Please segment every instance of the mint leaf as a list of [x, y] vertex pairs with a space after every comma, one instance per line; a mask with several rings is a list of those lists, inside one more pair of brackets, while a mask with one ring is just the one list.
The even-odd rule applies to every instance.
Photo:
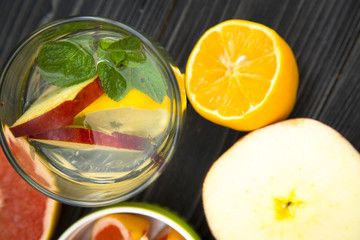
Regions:
[[115, 101], [119, 101], [124, 97], [124, 93], [127, 88], [127, 83], [123, 76], [119, 73], [116, 69], [105, 62], [100, 62], [99, 64], [98, 62], [99, 80], [100, 78], [101, 85], [104, 90], [104, 91], [109, 97]]
[[144, 62], [146, 60], [146, 56], [143, 52], [137, 51], [132, 51], [130, 52], [126, 52], [126, 60], [138, 63]]
[[109, 38], [101, 38], [100, 40], [99, 38], [98, 45], [99, 47], [105, 50], [109, 48], [109, 46], [115, 42], [116, 42], [116, 40]]
[[141, 42], [137, 37], [133, 36], [129, 36], [118, 40], [111, 44], [107, 49], [114, 49], [133, 50], [140, 50], [142, 46], [141, 43]]
[[121, 100], [128, 93], [130, 85], [129, 81], [126, 81], [122, 74], [120, 72], [118, 68], [113, 63], [109, 52], [98, 47], [98, 64], [97, 64], [100, 82], [103, 89], [106, 94], [112, 99], [117, 102]]
[[142, 62], [146, 60], [146, 56], [142, 51], [141, 43], [140, 40], [133, 36], [120, 39], [116, 41], [112, 39], [107, 38], [103, 38], [98, 41], [98, 44], [101, 49], [108, 51], [113, 62], [115, 66], [119, 68], [123, 68], [125, 66], [129, 66], [134, 67], [138, 65]]
[[76, 44], [69, 41], [60, 41], [58, 42], [53, 42], [45, 44], [40, 51], [38, 58], [38, 63], [39, 71], [45, 81], [57, 86], [62, 87], [69, 86], [80, 83], [95, 76], [96, 72], [96, 66], [92, 55], [85, 49]]
[[114, 62], [116, 66], [120, 66], [125, 59], [126, 55], [125, 51], [121, 49], [114, 49], [110, 51], [108, 52], [110, 52], [110, 56], [113, 61]]
[[131, 80], [131, 86], [146, 94], [152, 98], [155, 102], [161, 103], [167, 94], [166, 89], [167, 89], [164, 77], [161, 73], [161, 71], [155, 62], [151, 58], [147, 58], [145, 62], [142, 63], [135, 67], [127, 67], [121, 70], [122, 75], [127, 79]]

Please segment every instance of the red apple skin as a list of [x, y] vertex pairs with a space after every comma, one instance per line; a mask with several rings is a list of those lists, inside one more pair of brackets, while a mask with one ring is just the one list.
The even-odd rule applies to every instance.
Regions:
[[86, 107], [102, 95], [104, 92], [101, 86], [98, 78], [86, 86], [78, 93], [74, 99], [70, 101], [66, 101], [57, 106], [51, 110], [43, 114], [24, 123], [18, 125], [11, 128], [10, 129], [15, 137], [25, 136], [38, 134], [44, 132], [60, 127], [73, 124], [73, 118]]
[[29, 139], [48, 140], [61, 141], [65, 142], [104, 146], [125, 149], [143, 151], [145, 148], [148, 141], [146, 138], [141, 137], [132, 135], [124, 134], [116, 132], [111, 135], [89, 129], [73, 127], [59, 127], [61, 128], [54, 129], [38, 134], [30, 135]]

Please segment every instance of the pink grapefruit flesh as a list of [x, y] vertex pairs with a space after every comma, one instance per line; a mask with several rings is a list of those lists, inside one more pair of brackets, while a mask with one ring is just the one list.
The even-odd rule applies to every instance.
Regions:
[[[59, 207], [59, 203], [47, 197], [36, 190], [29, 185], [17, 174], [8, 161], [2, 149], [0, 149], [0, 239], [34, 240], [43, 239], [48, 239], [52, 233], [53, 228], [55, 224]], [[22, 156], [29, 156], [24, 151], [19, 148], [16, 151], [22, 152]]]
[[127, 214], [111, 214], [103, 217], [96, 221], [92, 228], [91, 236], [91, 240], [144, 240], [148, 239], [148, 234], [150, 226], [150, 222], [146, 219], [140, 216], [133, 214]]

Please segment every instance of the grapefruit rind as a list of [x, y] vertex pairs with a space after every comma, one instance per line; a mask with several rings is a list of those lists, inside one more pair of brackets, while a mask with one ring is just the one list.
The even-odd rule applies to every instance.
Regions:
[[[42, 231], [39, 237], [40, 240], [50, 239], [55, 230], [56, 225], [59, 215], [61, 204], [58, 202], [44, 195], [28, 184], [17, 173], [6, 159], [6, 155], [2, 149], [0, 149], [1, 153], [0, 157], [5, 159], [0, 159], [0, 161], [5, 161], [5, 165], [1, 164], [4, 175], [0, 176], [8, 183], [16, 185], [22, 184], [22, 188], [18, 194], [11, 186], [7, 185], [5, 190], [0, 188], [0, 214], [3, 215], [7, 212], [13, 215], [9, 217], [16, 220], [14, 223], [13, 229], [9, 229], [9, 225], [4, 229], [3, 223], [0, 223], [0, 229], [5, 231], [6, 236], [12, 239], [19, 237], [25, 237], [35, 233], [35, 229], [24, 228], [25, 226], [21, 223], [33, 220], [27, 218], [28, 214], [34, 214], [36, 218], [40, 217], [39, 212], [33, 212], [36, 210], [32, 210], [31, 204], [36, 204], [36, 209], [41, 205], [41, 201], [36, 196], [43, 198], [45, 198], [44, 209], [42, 223]], [[9, 145], [9, 149], [16, 147], [24, 147], [24, 154], [28, 154], [26, 146], [27, 141], [22, 138], [15, 138], [11, 133], [7, 125], [4, 128], [4, 133]], [[15, 204], [16, 211], [11, 210], [10, 213], [6, 207], [6, 198], [8, 197], [6, 191], [11, 190], [11, 201], [13, 204], [17, 201], [28, 202], [29, 206], [26, 205], [22, 210], [20, 204]], [[48, 176], [49, 173], [41, 166], [34, 162], [36, 166], [32, 166], [34, 173], [43, 176]], [[41, 180], [48, 182], [49, 187], [54, 186], [53, 179], [51, 178], [45, 177]], [[11, 223], [11, 219], [5, 220], [6, 218], [1, 217], [1, 219], [7, 222], [7, 224]], [[13, 214], [18, 214], [16, 213], [25, 214], [20, 216], [14, 216]], [[7, 166], [8, 163], [8, 170], [4, 171]], [[10, 231], [14, 235], [8, 235]], [[14, 199], [14, 196], [21, 199]], [[31, 202], [31, 198], [36, 201]], [[16, 236], [17, 232], [21, 235]], [[23, 194], [29, 194], [27, 197]], [[0, 236], [5, 237], [1, 233]], [[22, 152], [18, 150], [17, 153]], [[26, 231], [26, 236], [24, 232], [24, 231]], [[38, 224], [39, 222], [34, 223]]]

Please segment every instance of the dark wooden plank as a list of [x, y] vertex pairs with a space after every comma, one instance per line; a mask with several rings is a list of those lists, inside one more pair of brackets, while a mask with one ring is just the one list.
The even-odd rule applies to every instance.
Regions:
[[221, 6], [216, 5], [219, 1], [210, 1], [206, 2], [202, 1], [177, 1], [175, 6], [162, 35], [160, 42], [170, 53], [183, 72], [189, 54], [198, 39], [205, 30], [218, 22], [221, 17], [221, 11], [226, 5], [221, 3]]
[[6, 18], [2, 18], [0, 22], [0, 62], [1, 66], [3, 65], [8, 56], [16, 45], [19, 42], [27, 35], [29, 34], [37, 28], [38, 24], [45, 15], [50, 8], [49, 2], [45, 0], [41, 0], [37, 1], [33, 0], [29, 0], [22, 3], [22, 1], [5, 1], [8, 2], [4, 7], [2, 16]]
[[342, 135], [350, 141], [359, 152], [360, 150], [360, 77], [360, 41], [358, 39], [348, 59], [335, 80], [335, 84], [320, 114], [319, 119], [338, 130]]
[[[356, 0], [343, 1], [331, 0], [301, 0], [297, 1], [287, 0], [282, 1], [274, 0], [214, 0], [210, 1], [182, 0], [163, 1], [137, 0], [133, 1], [121, 0], [103, 0], [55, 1], [15, 0], [13, 1], [0, 1], [0, 55], [0, 65], [4, 63], [5, 59], [17, 42], [40, 25], [56, 19], [76, 15], [94, 15], [112, 18], [134, 27], [156, 39], [168, 50], [182, 71], [184, 71], [187, 59], [196, 42], [208, 28], [222, 21], [234, 18], [245, 19], [262, 23], [274, 29], [287, 41], [294, 51], [300, 69], [300, 81], [298, 99], [291, 117], [311, 117], [316, 118], [334, 127], [360, 150], [360, 126], [359, 101], [360, 83], [359, 79], [360, 49], [359, 35], [360, 29], [360, 2]], [[202, 118], [189, 106], [183, 133], [173, 159], [163, 174], [149, 188], [130, 200], [152, 202], [168, 207], [186, 219], [199, 233], [203, 239], [213, 239], [207, 225], [202, 207], [201, 190], [202, 182], [207, 171], [216, 158], [228, 149], [237, 139], [245, 134], [218, 126]], [[58, 236], [79, 217], [93, 210], [92, 208], [80, 208], [64, 205], [60, 221], [54, 239]]]
[[173, 5], [173, 1], [153, 0], [155, 1], [146, 1], [146, 3], [141, 11], [142, 15], [138, 17], [135, 25], [132, 25], [139, 29], [148, 35], [155, 39], [158, 39], [163, 27], [166, 23], [167, 19], [171, 12]]
[[319, 10], [312, 16], [306, 16], [305, 20], [306, 24], [300, 29], [295, 25], [294, 32], [301, 32], [296, 40], [293, 48], [297, 57], [300, 73], [300, 83], [297, 103], [292, 116], [310, 117], [317, 118], [323, 106], [324, 101], [334, 85], [336, 77], [350, 50], [356, 39], [356, 34], [354, 34], [359, 25], [358, 13], [360, 5], [358, 1], [349, 1], [345, 2], [331, 1], [333, 2], [326, 1], [326, 8]]

